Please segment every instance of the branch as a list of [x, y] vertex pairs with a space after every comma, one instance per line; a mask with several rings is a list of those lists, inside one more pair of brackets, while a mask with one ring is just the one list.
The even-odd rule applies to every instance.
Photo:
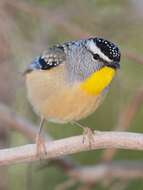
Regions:
[[124, 160], [119, 160], [121, 161], [102, 162], [95, 165], [89, 166], [80, 166], [67, 169], [62, 165], [58, 165], [60, 164], [52, 161], [47, 163], [41, 167], [40, 165], [40, 169], [46, 169], [51, 164], [53, 164], [57, 166], [67, 174], [68, 176], [76, 181], [81, 181], [79, 182], [90, 184], [94, 184], [99, 181], [102, 180], [102, 183], [104, 179], [106, 180], [110, 178], [110, 180], [114, 180], [115, 178], [119, 178], [120, 180], [131, 179], [139, 178], [143, 178], [143, 162], [138, 160], [134, 161]]
[[122, 180], [139, 178], [143, 178], [143, 162], [141, 161], [113, 161], [115, 162], [107, 163], [101, 163], [97, 165], [93, 166], [86, 166], [81, 168], [77, 168], [70, 171], [69, 174], [70, 177], [77, 179], [82, 182], [87, 183], [95, 183], [101, 180], [103, 181], [104, 179], [107, 180], [108, 179], [112, 180], [116, 178], [122, 179]]
[[[82, 135], [78, 136], [71, 137], [50, 142], [46, 143], [46, 149], [47, 153], [45, 156], [43, 151], [41, 154], [44, 160], [45, 159], [50, 159], [57, 158], [57, 157], [71, 154], [83, 151], [100, 149], [107, 148], [117, 148], [122, 149], [139, 150], [143, 150], [143, 135], [138, 133], [120, 132], [96, 132], [96, 133], [93, 138], [94, 138], [94, 144], [93, 142], [91, 147], [90, 145], [90, 148], [88, 143], [82, 143], [83, 137]], [[0, 150], [0, 165], [7, 165], [26, 162], [34, 161], [39, 160], [39, 156], [36, 153], [36, 145], [34, 144], [30, 144], [24, 146], [6, 149]]]
[[[70, 160], [66, 156], [66, 160], [65, 158], [57, 158], [51, 161], [50, 163], [48, 161], [48, 166], [51, 163], [58, 166], [62, 169], [64, 170], [64, 172], [76, 182], [78, 180], [85, 184], [86, 183], [95, 183], [105, 178], [107, 179], [107, 176], [109, 176], [109, 173], [114, 174], [114, 177], [118, 177], [121, 179], [125, 177], [126, 178], [139, 178], [143, 177], [143, 163], [141, 162], [129, 162], [131, 161], [126, 162], [122, 161], [118, 162], [106, 163], [102, 163], [91, 167], [87, 166], [84, 167], [77, 165]], [[27, 137], [32, 140], [34, 140], [37, 132], [36, 126], [35, 126], [23, 118], [22, 118], [18, 116], [7, 107], [1, 103], [0, 104], [0, 122], [5, 124], [6, 127], [13, 128], [17, 130], [23, 134]], [[47, 167], [47, 162], [44, 164], [39, 166], [41, 170], [42, 169]], [[45, 137], [46, 141], [50, 140], [52, 138], [46, 138], [46, 135]], [[2, 163], [5, 164], [11, 164], [9, 163]]]

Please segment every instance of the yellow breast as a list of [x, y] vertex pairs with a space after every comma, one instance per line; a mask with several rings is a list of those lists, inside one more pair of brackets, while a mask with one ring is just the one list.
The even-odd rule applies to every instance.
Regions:
[[110, 84], [116, 73], [116, 70], [112, 68], [108, 67], [104, 67], [98, 71], [94, 73], [84, 81], [81, 85], [81, 89], [82, 89], [86, 92], [91, 95], [98, 95]]

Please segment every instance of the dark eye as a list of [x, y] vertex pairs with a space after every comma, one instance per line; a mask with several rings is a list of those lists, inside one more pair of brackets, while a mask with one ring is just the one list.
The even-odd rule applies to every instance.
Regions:
[[93, 58], [96, 60], [97, 60], [101, 57], [97, 54], [93, 54]]

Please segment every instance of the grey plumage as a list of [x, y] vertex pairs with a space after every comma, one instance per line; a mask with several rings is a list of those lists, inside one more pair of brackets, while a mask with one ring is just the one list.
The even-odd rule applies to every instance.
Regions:
[[87, 78], [92, 73], [101, 68], [104, 65], [100, 61], [94, 60], [93, 55], [88, 51], [86, 46], [87, 42], [87, 40], [80, 40], [78, 41], [70, 42], [66, 43], [63, 45], [65, 53], [66, 53], [66, 66], [69, 78], [68, 79], [72, 82], [76, 80], [81, 81]]

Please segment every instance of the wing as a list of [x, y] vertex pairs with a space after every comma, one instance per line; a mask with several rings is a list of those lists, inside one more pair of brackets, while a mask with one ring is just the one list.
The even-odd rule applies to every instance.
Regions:
[[40, 56], [35, 58], [32, 62], [32, 63], [28, 65], [27, 69], [24, 71], [24, 75], [29, 73], [33, 71], [34, 70], [48, 70], [58, 66], [59, 65], [65, 62], [66, 60], [66, 55], [64, 51], [64, 47], [60, 45], [57, 45], [50, 48], [46, 51]]

